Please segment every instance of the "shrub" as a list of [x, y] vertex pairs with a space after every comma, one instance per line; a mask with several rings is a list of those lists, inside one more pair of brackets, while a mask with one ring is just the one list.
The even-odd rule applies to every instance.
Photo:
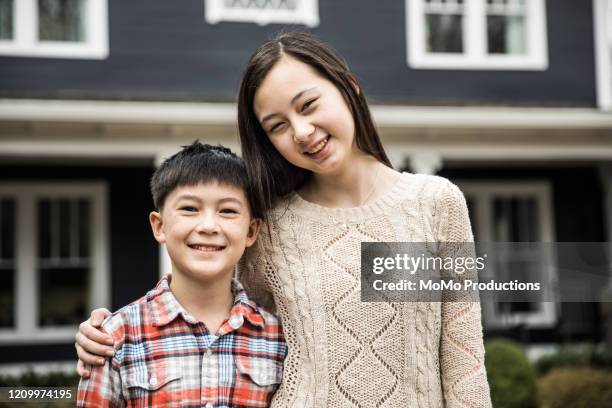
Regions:
[[[79, 382], [79, 377], [75, 374], [67, 374], [63, 372], [51, 372], [47, 374], [37, 374], [32, 371], [28, 371], [19, 376], [0, 376], [0, 387], [8, 387], [16, 389], [20, 387], [53, 387], [72, 388], [75, 393]], [[75, 404], [75, 399], [70, 400], [58, 400], [54, 402], [38, 402], [30, 400], [27, 402], [20, 402], [13, 405], [21, 408], [56, 408], [73, 407]], [[0, 406], [9, 406], [1, 402]], [[72, 395], [76, 398], [76, 393]]]
[[19, 376], [0, 376], [0, 387], [69, 387], [77, 387], [79, 382], [79, 378], [77, 374], [67, 374], [63, 372], [52, 372], [45, 374], [37, 374], [32, 371], [28, 371]]
[[496, 408], [527, 408], [535, 406], [536, 390], [535, 374], [522, 347], [514, 341], [505, 339], [494, 339], [485, 343], [486, 356], [485, 361], [493, 405]]
[[592, 345], [581, 348], [563, 348], [555, 353], [541, 357], [535, 364], [538, 375], [544, 375], [555, 368], [588, 367], [608, 370], [612, 370], [612, 351], [602, 346], [598, 347]]
[[590, 368], [559, 368], [551, 371], [546, 375], [538, 380], [538, 403], [541, 408], [597, 408], [612, 407], [612, 372], [603, 370], [598, 370]]

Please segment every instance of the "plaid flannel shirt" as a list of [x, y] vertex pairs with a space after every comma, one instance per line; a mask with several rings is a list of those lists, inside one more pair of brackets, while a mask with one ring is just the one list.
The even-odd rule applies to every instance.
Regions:
[[115, 356], [102, 366], [92, 368], [90, 379], [81, 379], [77, 395], [77, 405], [82, 407], [133, 406], [164, 407], [267, 407], [282, 378], [283, 362], [287, 352], [287, 347], [279, 321], [272, 315], [249, 300], [241, 285], [236, 280], [232, 284], [234, 303], [228, 319], [223, 322], [216, 335], [212, 335], [201, 322], [197, 321], [183, 309], [169, 289], [169, 276], [164, 276], [153, 290], [137, 301], [117, 311], [103, 323], [103, 329], [111, 335], [115, 342]]

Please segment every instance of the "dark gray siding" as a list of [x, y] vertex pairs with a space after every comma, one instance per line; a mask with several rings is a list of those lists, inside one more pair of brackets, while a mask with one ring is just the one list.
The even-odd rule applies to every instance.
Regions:
[[[0, 97], [78, 98], [234, 101], [242, 70], [251, 52], [263, 41], [285, 27], [278, 25], [260, 27], [255, 24], [233, 23], [207, 24], [204, 19], [204, 0], [182, 0], [178, 3], [165, 0], [109, 0], [110, 32], [110, 56], [106, 61], [0, 57]], [[346, 59], [359, 78], [366, 93], [373, 102], [413, 104], [486, 104], [580, 106], [595, 106], [594, 54], [591, 1], [547, 0], [549, 69], [545, 71], [478, 71], [410, 70], [406, 62], [405, 8], [403, 0], [319, 0], [321, 25], [313, 31], [337, 49]]]

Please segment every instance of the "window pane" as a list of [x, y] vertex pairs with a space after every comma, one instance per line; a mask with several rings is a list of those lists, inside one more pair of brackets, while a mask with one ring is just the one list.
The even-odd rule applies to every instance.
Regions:
[[462, 15], [454, 14], [426, 14], [426, 21], [427, 51], [434, 53], [463, 53], [463, 36], [462, 23], [463, 19]]
[[0, 40], [8, 40], [13, 39], [13, 0], [0, 0]]
[[70, 209], [70, 203], [68, 199], [62, 199], [55, 205], [59, 204], [59, 246], [60, 250], [59, 255], [61, 259], [69, 259], [71, 255], [70, 250], [70, 234], [71, 230]]
[[38, 0], [39, 10], [39, 39], [43, 41], [85, 42], [85, 25], [84, 0]]
[[15, 217], [16, 219], [15, 202], [13, 199], [3, 198], [0, 201], [0, 259], [11, 260], [15, 257], [15, 242], [16, 238], [15, 231]]
[[51, 326], [77, 324], [85, 319], [86, 315], [89, 283], [89, 269], [81, 267], [70, 268], [69, 266], [62, 268], [41, 268], [39, 271], [39, 293], [40, 297], [39, 310], [39, 322], [40, 326]]
[[0, 328], [14, 327], [15, 305], [15, 242], [16, 238], [15, 221], [16, 213], [15, 200], [3, 197], [0, 201]]
[[15, 307], [15, 290], [14, 286], [15, 272], [13, 268], [8, 268], [0, 267], [0, 328], [14, 327], [15, 323], [14, 321]]
[[49, 200], [45, 199], [38, 202], [38, 223], [39, 237], [38, 244], [39, 258], [44, 259], [51, 258], [51, 244], [52, 240], [51, 231], [51, 204]]
[[89, 239], [90, 233], [90, 202], [84, 199], [80, 199], [78, 202], [78, 232], [78, 241], [79, 247], [78, 256], [81, 258], [89, 258], [89, 254], [90, 252], [89, 247], [90, 243]]
[[525, 198], [499, 198], [494, 200], [494, 226], [495, 224], [494, 238], [496, 241], [507, 242], [535, 242], [540, 241], [540, 232], [539, 221], [537, 215], [537, 204], [534, 198], [527, 197]]
[[526, 54], [526, 29], [524, 16], [515, 16], [489, 15], [487, 18], [487, 29], [488, 51], [491, 54], [501, 54], [522, 55]]
[[[493, 212], [495, 229], [494, 234], [494, 240], [501, 242], [536, 242], [541, 240], [540, 233], [540, 221], [537, 214], [537, 200], [532, 197], [516, 197], [514, 198], [498, 198], [493, 201]], [[532, 276], [538, 276], [541, 266], [531, 257], [538, 254], [517, 253], [511, 255], [506, 259], [498, 259], [495, 266], [496, 275], [498, 279], [508, 281], [516, 279], [523, 282], [530, 281]], [[498, 313], [505, 314], [535, 312], [539, 311], [539, 304], [534, 302], [497, 302], [496, 306]]]

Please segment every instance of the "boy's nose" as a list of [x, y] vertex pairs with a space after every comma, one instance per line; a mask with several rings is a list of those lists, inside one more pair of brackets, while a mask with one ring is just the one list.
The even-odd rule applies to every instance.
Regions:
[[196, 226], [196, 231], [204, 233], [214, 233], [219, 231], [219, 225], [215, 217], [211, 215], [205, 215], [200, 217]]

